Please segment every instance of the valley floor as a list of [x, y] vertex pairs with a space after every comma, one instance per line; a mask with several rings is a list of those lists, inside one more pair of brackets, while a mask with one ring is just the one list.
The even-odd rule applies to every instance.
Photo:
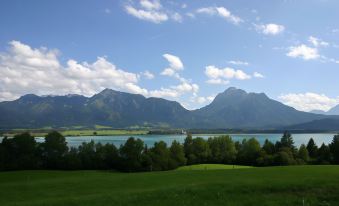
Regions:
[[339, 166], [297, 166], [235, 169], [229, 166], [222, 170], [218, 165], [209, 166], [204, 165], [194, 167], [190, 169], [185, 168], [180, 170], [161, 172], [135, 173], [123, 173], [104, 171], [28, 171], [0, 172], [0, 206], [15, 205], [50, 205], [80, 205], [84, 206], [105, 205], [177, 205], [267, 205], [339, 205]]

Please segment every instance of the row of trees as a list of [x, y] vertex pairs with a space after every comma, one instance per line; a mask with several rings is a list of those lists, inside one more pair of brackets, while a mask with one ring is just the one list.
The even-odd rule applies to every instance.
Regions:
[[112, 169], [129, 172], [136, 171], [157, 171], [174, 169], [180, 166], [187, 165], [205, 163], [237, 164], [241, 165], [264, 166], [305, 164], [339, 164], [339, 135], [334, 136], [332, 143], [328, 145], [322, 144], [319, 148], [315, 143], [313, 139], [310, 139], [307, 145], [302, 145], [298, 148], [295, 147], [291, 135], [286, 131], [280, 141], [273, 143], [268, 140], [261, 146], [255, 138], [245, 139], [241, 142], [234, 142], [230, 136], [226, 136], [212, 137], [207, 140], [199, 137], [193, 139], [191, 135], [187, 135], [184, 144], [174, 141], [169, 147], [162, 141], [155, 143], [153, 147], [149, 148], [144, 144], [142, 140], [131, 137], [125, 143], [118, 148], [111, 144], [102, 145], [100, 142], [96, 144], [92, 141], [88, 143], [83, 143], [77, 148], [68, 148], [65, 138], [59, 132], [51, 132], [45, 138], [45, 142], [41, 143], [37, 143], [34, 138], [29, 133], [25, 133], [17, 135], [12, 138], [5, 137], [0, 144], [0, 170], [43, 169], [61, 169], [65, 170], [86, 169]]

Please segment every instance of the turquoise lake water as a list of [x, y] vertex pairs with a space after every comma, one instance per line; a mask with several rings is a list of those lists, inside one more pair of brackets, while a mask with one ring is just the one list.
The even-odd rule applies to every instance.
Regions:
[[[97, 143], [99, 142], [103, 144], [109, 143], [115, 145], [119, 147], [120, 145], [125, 143], [130, 136], [122, 135], [120, 136], [78, 136], [66, 137], [66, 140], [69, 146], [74, 147], [78, 147], [83, 142], [89, 142], [92, 140]], [[302, 143], [307, 144], [308, 140], [312, 137], [315, 141], [319, 147], [322, 143], [329, 144], [332, 140], [335, 133], [329, 133], [325, 134], [321, 133], [316, 134], [292, 134], [294, 141], [296, 146], [300, 146]], [[174, 140], [180, 141], [178, 142], [183, 143], [186, 135], [133, 135], [133, 137], [138, 138], [144, 141], [147, 146], [153, 146], [155, 142], [162, 141], [166, 142], [169, 146]], [[230, 134], [230, 135], [234, 141], [241, 141], [248, 138], [255, 137], [262, 145], [266, 138], [275, 143], [276, 141], [280, 140], [282, 134]], [[220, 136], [213, 134], [204, 134], [200, 135], [193, 135], [193, 137], [201, 137], [206, 139], [212, 136]], [[45, 138], [41, 137], [36, 137], [37, 142], [43, 142]]]

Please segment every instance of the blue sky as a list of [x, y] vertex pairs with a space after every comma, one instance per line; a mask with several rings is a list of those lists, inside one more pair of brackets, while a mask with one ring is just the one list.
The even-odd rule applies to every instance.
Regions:
[[178, 101], [185, 107], [190, 109], [202, 107], [212, 101], [214, 96], [229, 87], [234, 86], [252, 92], [264, 92], [270, 97], [301, 110], [308, 111], [315, 109], [327, 110], [339, 103], [338, 81], [339, 71], [339, 2], [335, 0], [280, 0], [264, 1], [260, 0], [194, 1], [138, 0], [75, 1], [25, 1], [9, 0], [0, 2], [0, 101], [11, 100], [29, 92], [41, 95], [74, 93], [90, 96], [106, 87], [123, 91], [142, 94], [146, 96], [155, 96]]

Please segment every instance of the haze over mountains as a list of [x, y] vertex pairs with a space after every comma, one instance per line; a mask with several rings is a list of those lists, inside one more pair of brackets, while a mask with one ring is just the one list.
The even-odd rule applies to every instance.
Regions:
[[327, 112], [320, 110], [313, 110], [310, 112], [317, 114], [333, 115], [339, 115], [339, 105], [336, 106], [332, 108], [328, 111]]
[[[78, 95], [54, 96], [39, 96], [32, 94], [26, 95], [14, 101], [0, 102], [0, 128], [28, 128], [57, 127], [81, 125], [85, 126], [96, 125], [96, 124], [110, 126], [114, 128], [123, 128], [135, 126], [140, 126], [182, 128], [205, 128], [242, 129], [246, 128], [265, 129], [273, 129], [282, 128], [314, 121], [322, 121], [324, 118], [327, 121], [337, 121], [338, 117], [302, 112], [269, 98], [263, 93], [248, 93], [243, 90], [232, 87], [217, 95], [211, 104], [199, 109], [190, 111], [181, 106], [178, 102], [166, 100], [161, 98], [147, 98], [141, 95], [122, 92], [106, 89], [99, 93], [91, 97], [86, 97]], [[338, 125], [334, 123], [335, 128]]]

